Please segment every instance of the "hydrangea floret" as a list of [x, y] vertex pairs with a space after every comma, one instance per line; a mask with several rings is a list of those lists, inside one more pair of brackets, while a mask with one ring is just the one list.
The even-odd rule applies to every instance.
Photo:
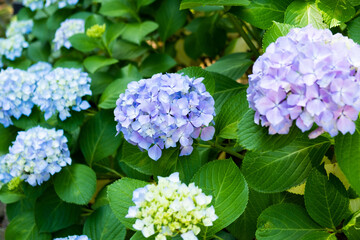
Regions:
[[8, 59], [11, 60], [15, 60], [15, 58], [20, 57], [23, 49], [28, 47], [29, 45], [27, 41], [25, 40], [24, 36], [20, 34], [16, 34], [8, 38], [0, 38], [0, 56], [3, 55]]
[[212, 226], [214, 222], [218, 217], [213, 206], [209, 206], [212, 200], [212, 196], [205, 195], [194, 183], [190, 183], [188, 186], [179, 180], [179, 173], [175, 172], [168, 177], [158, 177], [158, 185], [150, 184], [142, 188], [139, 188], [134, 191], [132, 200], [136, 205], [129, 208], [126, 218], [137, 218], [133, 228], [142, 232], [143, 236], [147, 238], [157, 233], [155, 240], [166, 240], [166, 236], [174, 236], [178, 234], [185, 240], [197, 239], [196, 235], [201, 231], [200, 226]]
[[1, 70], [0, 73], [0, 123], [7, 127], [13, 124], [11, 117], [18, 119], [23, 115], [28, 116], [30, 115], [32, 110], [33, 104], [32, 100], [35, 89], [36, 78], [35, 75], [19, 69], [8, 68], [5, 70]]
[[316, 29], [310, 25], [304, 28], [294, 28], [285, 36], [279, 38], [268, 46], [265, 53], [257, 59], [253, 67], [253, 73], [249, 77], [249, 87], [246, 92], [250, 107], [255, 110], [255, 122], [264, 126], [269, 126], [269, 134], [287, 134], [294, 121], [303, 132], [311, 129], [314, 123], [319, 127], [308, 136], [314, 138], [326, 131], [332, 136], [336, 136], [340, 130], [343, 134], [348, 132], [353, 134], [355, 130], [354, 122], [358, 117], [360, 106], [360, 47], [350, 39], [338, 33], [334, 35], [327, 29]]
[[19, 21], [15, 19], [13, 20], [12, 20], [9, 26], [6, 31], [6, 37], [10, 37], [14, 36], [18, 34], [24, 35], [29, 33], [32, 31], [33, 25], [33, 20], [25, 20]]
[[47, 7], [48, 7], [53, 4], [58, 3], [58, 8], [63, 8], [67, 6], [72, 6], [77, 4], [78, 2], [78, 0], [23, 0], [22, 2], [24, 6], [28, 7], [33, 11]]
[[185, 155], [189, 155], [193, 150], [193, 138], [198, 138], [199, 134], [202, 140], [207, 141], [213, 138], [215, 130], [213, 126], [209, 126], [215, 116], [214, 101], [202, 82], [203, 78], [191, 78], [185, 75], [176, 73], [170, 74], [159, 74], [154, 75], [149, 79], [143, 79], [137, 82], [136, 81], [129, 83], [125, 92], [121, 94], [116, 103], [116, 107], [114, 111], [115, 119], [118, 123], [116, 128], [118, 132], [123, 132], [125, 140], [134, 145], [138, 145], [141, 150], [146, 149], [150, 158], [157, 160], [161, 157], [162, 151], [165, 148], [176, 147], [176, 143], [179, 142], [181, 146], [180, 156]]
[[72, 235], [74, 236], [70, 236], [63, 238], [56, 238], [53, 240], [92, 240], [85, 235]]
[[12, 146], [9, 147], [9, 153], [0, 158], [0, 181], [4, 184], [17, 177], [26, 181], [32, 186], [40, 185], [49, 179], [51, 174], [53, 175], [61, 170], [65, 166], [71, 164], [70, 152], [67, 145], [67, 139], [64, 135], [64, 130], [48, 129], [38, 126], [29, 129], [25, 131], [20, 131], [17, 136]]
[[40, 107], [41, 111], [45, 112], [44, 116], [46, 120], [56, 113], [59, 112], [59, 117], [62, 121], [71, 115], [69, 110], [79, 111], [87, 109], [91, 106], [86, 100], [82, 100], [82, 97], [86, 95], [91, 95], [90, 85], [91, 79], [86, 72], [82, 72], [81, 69], [69, 68], [55, 68], [38, 80], [36, 89], [34, 95], [33, 102]]
[[46, 62], [41, 62], [41, 61], [34, 64], [27, 69], [28, 72], [36, 74], [38, 77], [39, 78], [43, 77], [47, 74], [52, 70], [52, 65]]
[[55, 38], [53, 39], [55, 51], [60, 49], [63, 46], [68, 49], [72, 46], [69, 40], [70, 37], [76, 34], [85, 32], [85, 21], [82, 19], [68, 19], [63, 22], [62, 22], [60, 27], [57, 30], [55, 34]]

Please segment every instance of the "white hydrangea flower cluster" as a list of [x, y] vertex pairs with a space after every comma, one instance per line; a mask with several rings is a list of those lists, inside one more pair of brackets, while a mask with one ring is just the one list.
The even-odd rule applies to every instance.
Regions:
[[194, 183], [190, 183], [189, 186], [179, 181], [179, 173], [175, 172], [168, 177], [159, 177], [158, 185], [150, 184], [142, 188], [139, 188], [134, 191], [132, 200], [136, 205], [129, 208], [126, 218], [137, 218], [133, 227], [137, 230], [141, 231], [143, 235], [147, 238], [157, 233], [156, 240], [166, 240], [166, 236], [174, 236], [180, 233], [183, 240], [188, 240], [197, 239], [196, 235], [201, 231], [199, 225], [208, 226], [212, 226], [214, 222], [218, 217], [213, 206], [208, 207], [212, 200], [212, 196], [205, 195]]
[[27, 34], [31, 32], [33, 27], [33, 20], [23, 20], [19, 21], [15, 19], [13, 20], [12, 20], [9, 26], [6, 31], [6, 37], [10, 37], [14, 36], [18, 34], [22, 35]]
[[56, 51], [60, 49], [63, 46], [68, 49], [72, 46], [69, 40], [70, 37], [76, 34], [85, 32], [85, 21], [82, 19], [66, 19], [63, 23], [62, 21], [60, 28], [58, 28], [55, 34], [55, 38], [53, 40], [54, 44], [54, 50]]
[[8, 38], [0, 38], [0, 56], [4, 55], [7, 59], [11, 60], [15, 60], [15, 58], [20, 57], [23, 49], [28, 47], [29, 45], [27, 41], [25, 40], [24, 36], [20, 34], [15, 35]]
[[27, 130], [18, 132], [16, 139], [11, 147], [9, 147], [9, 153], [3, 156], [0, 160], [0, 182], [4, 184], [15, 178], [23, 179], [31, 185], [33, 186], [40, 185], [49, 179], [51, 174], [53, 175], [61, 170], [65, 166], [71, 164], [70, 152], [67, 145], [67, 139], [64, 135], [63, 130], [47, 129], [39, 126]]
[[33, 102], [40, 107], [41, 111], [45, 111], [45, 120], [49, 119], [54, 113], [59, 112], [59, 117], [62, 121], [71, 116], [70, 112], [70, 108], [75, 111], [81, 111], [89, 108], [90, 104], [86, 101], [82, 100], [82, 96], [91, 95], [90, 85], [91, 79], [86, 72], [82, 72], [81, 69], [69, 68], [55, 68], [55, 69], [46, 74], [38, 80], [36, 89], [34, 95]]
[[56, 238], [53, 240], [92, 240], [85, 235], [83, 235], [77, 236], [79, 235], [72, 235], [74, 236], [70, 236], [63, 238]]

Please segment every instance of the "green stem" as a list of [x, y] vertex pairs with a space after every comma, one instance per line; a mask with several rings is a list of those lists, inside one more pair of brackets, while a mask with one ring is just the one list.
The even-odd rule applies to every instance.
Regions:
[[110, 58], [112, 58], [112, 54], [107, 45], [105, 42], [104, 38], [102, 36], [101, 41], [101, 42], [105, 49]]
[[117, 176], [121, 178], [125, 177], [124, 176], [115, 170], [108, 167], [104, 166], [100, 164], [95, 163], [94, 165], [102, 168], [108, 171], [113, 173]]
[[257, 49], [249, 37], [244, 30], [242, 26], [242, 24], [237, 18], [237, 17], [229, 13], [228, 12], [228, 16], [232, 23], [233, 23], [234, 27], [236, 30], [244, 40], [247, 44], [255, 56], [256, 58], [260, 55]]
[[216, 148], [231, 155], [240, 159], [243, 159], [244, 157], [244, 156], [228, 148], [222, 146], [216, 143], [214, 143], [210, 141], [207, 142], [211, 144], [210, 145], [204, 144], [196, 144], [200, 147], [211, 148]]

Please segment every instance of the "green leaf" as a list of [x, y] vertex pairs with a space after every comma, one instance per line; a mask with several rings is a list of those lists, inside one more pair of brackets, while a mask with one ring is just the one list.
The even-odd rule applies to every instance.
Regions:
[[286, 240], [309, 240], [313, 239], [320, 240], [324, 240], [337, 239], [335, 238], [330, 237], [330, 233], [329, 233], [314, 222], [306, 212], [305, 209], [295, 204], [286, 203], [272, 206], [263, 211], [259, 217], [258, 222], [256, 234], [256, 239], [261, 240], [273, 240], [277, 239]]
[[212, 195], [213, 199], [212, 203], [215, 209], [215, 213], [219, 218], [213, 222], [213, 226], [208, 227], [206, 233], [207, 236], [212, 236], [235, 221], [245, 210], [248, 200], [248, 186], [240, 170], [232, 160], [228, 159], [229, 160], [213, 161], [208, 163], [201, 168], [195, 175], [192, 180], [195, 184], [197, 186], [203, 190], [205, 194]]
[[81, 205], [86, 204], [90, 201], [95, 192], [96, 188], [96, 175], [94, 171], [86, 165], [80, 164], [73, 164], [63, 168], [60, 173], [56, 174], [54, 180], [54, 184], [55, 190], [58, 195], [62, 200], [66, 202], [73, 203]]
[[118, 62], [118, 60], [113, 58], [107, 58], [103, 56], [98, 56], [94, 55], [96, 56], [91, 56], [86, 58], [83, 63], [85, 67], [90, 73], [94, 73], [95, 72], [99, 69], [103, 67], [108, 66], [114, 64]]
[[249, 108], [248, 110], [239, 121], [237, 135], [237, 140], [239, 144], [249, 150], [256, 151], [266, 151], [278, 149], [283, 147], [289, 144], [299, 135], [300, 131], [296, 126], [291, 127], [288, 134], [280, 134], [270, 135], [267, 127], [263, 127], [260, 125], [254, 123], [254, 111]]
[[126, 229], [116, 217], [112, 211], [109, 205], [105, 205], [98, 209], [88, 217], [85, 223], [84, 228], [84, 234], [88, 236], [91, 240], [124, 240], [126, 233]]
[[194, 8], [200, 6], [208, 5], [209, 6], [245, 6], [250, 4], [250, 1], [248, 0], [182, 0], [180, 5], [180, 9]]
[[48, 19], [46, 18], [41, 18], [43, 19], [35, 20], [35, 19], [33, 20], [34, 24], [31, 33], [33, 35], [38, 39], [43, 42], [50, 41], [52, 40], [55, 33], [56, 32], [52, 29], [49, 29], [47, 23]]
[[135, 44], [140, 44], [147, 35], [152, 32], [156, 30], [159, 26], [157, 23], [150, 21], [144, 21], [146, 22], [138, 23], [127, 23], [122, 33], [122, 38], [130, 42], [137, 43]]
[[115, 41], [112, 49], [113, 57], [116, 58], [120, 60], [133, 60], [143, 55], [148, 51], [148, 47], [140, 46], [136, 44], [131, 43], [127, 41], [119, 39], [120, 40]]
[[114, 116], [112, 111], [99, 111], [95, 116], [85, 123], [81, 130], [80, 135], [80, 148], [87, 162], [91, 166], [95, 162], [100, 160], [116, 152], [117, 148], [120, 146], [121, 140], [120, 136], [115, 137], [116, 133], [116, 123], [114, 120]]
[[133, 191], [139, 188], [146, 186], [148, 183], [139, 180], [127, 178], [123, 178], [111, 184], [108, 188], [108, 195], [110, 206], [113, 212], [118, 219], [128, 228], [134, 230], [132, 226], [135, 222], [136, 218], [125, 218], [128, 212], [129, 207], [134, 205], [132, 199], [133, 195]]
[[354, 190], [360, 195], [360, 180], [359, 176], [360, 168], [360, 120], [356, 120], [356, 131], [352, 136], [348, 133], [344, 135], [340, 134], [335, 137], [335, 152], [336, 158], [340, 168], [346, 177], [346, 178], [351, 185]]
[[197, 78], [203, 78], [205, 79], [201, 82], [205, 85], [207, 91], [211, 94], [213, 94], [215, 90], [215, 80], [213, 74], [205, 70], [200, 67], [188, 67], [183, 69], [182, 69], [177, 73], [182, 73], [192, 78], [194, 77]]
[[360, 42], [360, 17], [357, 17], [348, 23], [348, 33], [349, 37], [357, 43], [359, 44]]
[[232, 12], [240, 18], [257, 27], [262, 29], [266, 29], [270, 27], [274, 21], [279, 22], [283, 22], [284, 18], [284, 13], [288, 5], [294, 0], [253, 0], [248, 6], [242, 7], [232, 8]]
[[82, 33], [77, 33], [79, 34], [72, 35], [69, 39], [70, 42], [72, 46], [73, 47], [78, 50], [82, 52], [89, 52], [95, 49], [96, 48], [100, 48], [100, 46], [98, 42], [93, 38], [88, 37], [86, 34]]
[[83, 67], [82, 62], [81, 62], [76, 59], [63, 57], [56, 61], [53, 67], [55, 68], [59, 67], [68, 68], [78, 68], [82, 70], [83, 72]]
[[[10, 204], [18, 201], [24, 198], [26, 196], [21, 192], [16, 191], [12, 190], [12, 191], [9, 190], [7, 185], [3, 185], [0, 190], [0, 201], [5, 204]], [[2, 136], [4, 136], [3, 134]]]
[[344, 23], [352, 19], [355, 14], [355, 10], [348, 0], [316, 0], [316, 5], [319, 10], [323, 13], [324, 21], [330, 25], [330, 27], [334, 27], [340, 25], [340, 23]]
[[159, 29], [158, 29], [160, 37], [163, 41], [165, 41], [185, 24], [186, 20], [186, 12], [184, 11], [179, 10], [179, 8], [180, 0], [175, 0], [167, 1], [169, 0], [164, 0], [157, 11], [155, 17], [156, 21], [159, 25]]
[[287, 35], [289, 33], [290, 29], [296, 27], [294, 26], [289, 24], [274, 22], [272, 26], [266, 31], [264, 35], [262, 45], [265, 52], [266, 49], [271, 43], [276, 41], [279, 37]]
[[206, 68], [207, 71], [220, 73], [234, 80], [236, 80], [243, 76], [243, 75], [253, 63], [253, 61], [249, 59], [251, 55], [247, 53], [235, 53], [223, 57], [221, 58], [213, 64]]
[[176, 65], [176, 61], [171, 57], [167, 54], [162, 53], [162, 54], [153, 53], [148, 56], [142, 63], [140, 67], [140, 71], [143, 76], [146, 77], [150, 77], [155, 74], [165, 72], [170, 69]]
[[249, 185], [257, 191], [266, 192], [280, 192], [302, 183], [309, 174], [312, 168], [319, 165], [325, 153], [331, 144], [327, 138], [319, 137], [316, 139], [310, 140], [305, 136], [297, 139], [288, 145], [278, 150], [265, 152], [248, 152], [245, 156], [242, 167], [242, 171]]
[[347, 236], [348, 240], [358, 240], [360, 237], [360, 227], [359, 229], [360, 223], [360, 211], [358, 211], [354, 213], [351, 218], [345, 225], [342, 229], [346, 236]]
[[123, 32], [125, 28], [125, 23], [121, 22], [113, 24], [109, 25], [111, 26], [106, 26], [106, 30], [105, 34], [106, 44], [108, 45], [113, 41], [119, 37]]
[[319, 224], [324, 227], [329, 228], [336, 230], [336, 228], [346, 216], [349, 205], [349, 200], [347, 195], [347, 191], [339, 179], [332, 174], [328, 177], [323, 165], [312, 170], [306, 182], [305, 193], [304, 197], [307, 211], [312, 218]]
[[79, 127], [80, 127], [83, 122], [85, 117], [83, 112], [72, 111], [71, 113], [71, 117], [68, 118], [63, 121], [62, 122], [58, 116], [58, 126], [66, 131], [70, 132], [74, 131]]
[[0, 156], [5, 154], [8, 153], [9, 147], [11, 145], [12, 141], [14, 141], [17, 135], [17, 129], [14, 127], [10, 126], [6, 128], [1, 125], [0, 126], [0, 136], [7, 136], [5, 137], [1, 137], [0, 140]]
[[39, 122], [41, 118], [42, 113], [35, 107], [34, 107], [29, 117], [24, 115], [22, 116], [18, 119], [12, 119], [13, 122], [15, 127], [26, 130], [28, 129], [39, 125]]
[[284, 21], [284, 23], [301, 27], [305, 27], [310, 24], [314, 27], [320, 29], [325, 28], [328, 26], [324, 23], [323, 18], [321, 13], [317, 8], [315, 2], [316, 1], [307, 1], [305, 2], [300, 0], [296, 0], [289, 5], [285, 12]]
[[76, 223], [80, 219], [81, 209], [79, 206], [72, 204], [67, 203], [61, 200], [56, 194], [53, 188], [49, 188], [36, 202], [35, 207], [35, 220], [40, 232], [53, 232], [67, 227], [71, 225]]
[[176, 163], [175, 168], [174, 166], [174, 171], [179, 172], [180, 178], [181, 179], [183, 183], [189, 184], [194, 175], [201, 167], [204, 164], [206, 159], [201, 158], [198, 150], [194, 149], [191, 155], [181, 157]]
[[100, 8], [99, 13], [103, 15], [113, 17], [117, 17], [134, 18], [140, 20], [138, 16], [136, 11], [137, 11], [136, 1], [128, 0], [103, 0]]
[[27, 54], [28, 58], [35, 62], [41, 61], [48, 62], [48, 60], [50, 53], [50, 48], [48, 44], [43, 44], [42, 42], [38, 41], [37, 41], [30, 44], [27, 50]]
[[101, 72], [97, 72], [93, 74], [90, 74], [91, 81], [91, 85], [90, 88], [92, 92], [93, 96], [94, 95], [102, 94], [104, 91], [108, 86], [110, 84], [113, 82], [113, 77], [107, 73]]
[[5, 239], [18, 240], [48, 240], [52, 239], [51, 234], [47, 233], [40, 233], [38, 227], [37, 228], [35, 221], [34, 214], [31, 210], [30, 212], [24, 212], [19, 215], [13, 219], [7, 227], [5, 233]]
[[96, 198], [95, 203], [90, 207], [95, 210], [103, 206], [108, 205], [109, 205], [108, 197], [107, 195], [107, 191], [108, 185], [101, 189], [100, 191], [97, 195]]
[[243, 116], [249, 109], [247, 100], [246, 99], [246, 91], [243, 91], [239, 94], [235, 95], [228, 99], [217, 116], [215, 123], [216, 129], [216, 136], [221, 137], [227, 139], [237, 139], [237, 128], [239, 122]]

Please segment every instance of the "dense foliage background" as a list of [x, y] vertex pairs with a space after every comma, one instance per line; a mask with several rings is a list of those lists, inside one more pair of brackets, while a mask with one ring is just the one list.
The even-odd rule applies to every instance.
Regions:
[[[269, 44], [295, 27], [304, 27], [310, 24], [317, 28], [329, 28], [334, 33], [341, 33], [360, 43], [360, 0], [323, 0], [311, 1], [289, 0], [81, 0], [75, 5], [59, 9], [56, 4], [33, 12], [24, 6], [16, 16], [18, 20], [34, 19], [34, 26], [27, 38], [29, 45], [14, 62], [2, 56], [3, 68], [12, 67], [26, 70], [30, 65], [39, 61], [49, 62], [55, 67], [78, 67], [90, 74], [92, 95], [86, 98], [92, 106], [89, 110], [71, 113], [71, 117], [62, 122], [57, 116], [45, 121], [42, 114], [35, 106], [30, 116], [13, 119], [14, 125], [6, 128], [0, 125], [0, 154], [5, 154], [18, 132], [39, 125], [50, 128], [64, 129], [73, 162], [40, 186], [34, 187], [24, 182], [11, 191], [5, 184], [0, 191], [0, 200], [7, 204], [7, 215], [10, 223], [6, 230], [6, 240], [50, 239], [83, 233], [93, 240], [142, 239], [141, 232], [133, 232], [134, 219], [124, 219], [134, 190], [156, 180], [156, 176], [166, 176], [179, 171], [181, 180], [187, 184], [192, 182], [214, 197], [212, 202], [219, 217], [212, 226], [200, 233], [199, 238], [211, 239], [360, 239], [360, 121], [354, 134], [339, 135], [333, 138], [326, 134], [311, 140], [297, 128], [292, 128], [288, 135], [268, 135], [268, 129], [254, 124], [254, 111], [250, 109], [246, 99], [247, 77], [254, 62]], [[163, 151], [163, 156], [157, 161], [150, 159], [147, 154], [124, 140], [121, 134], [116, 136], [113, 110], [120, 93], [124, 92], [129, 82], [147, 78], [158, 72], [182, 72], [192, 77], [203, 77], [207, 89], [216, 101], [215, 135], [212, 141], [194, 143], [194, 151], [190, 156], [179, 157], [179, 147]], [[72, 48], [54, 51], [53, 39], [56, 31], [65, 19], [85, 19], [85, 28], [105, 24], [106, 28], [101, 37], [89, 37], [85, 32], [70, 37]]]

